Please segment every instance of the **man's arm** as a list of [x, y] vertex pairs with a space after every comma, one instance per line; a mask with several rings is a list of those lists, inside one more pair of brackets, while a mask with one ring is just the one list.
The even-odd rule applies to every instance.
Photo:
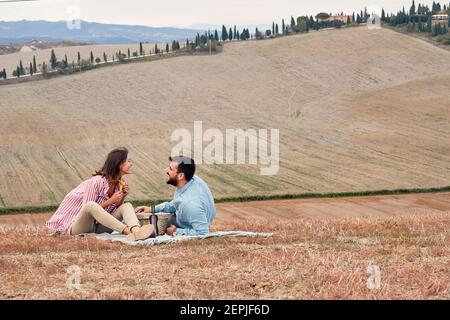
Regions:
[[209, 232], [209, 224], [207, 218], [206, 212], [204, 207], [201, 203], [193, 202], [190, 202], [183, 204], [182, 211], [182, 215], [188, 218], [189, 223], [191, 226], [191, 228], [176, 228], [175, 235], [191, 236], [202, 235], [207, 235]]
[[176, 211], [176, 207], [174, 203], [174, 200], [173, 200], [169, 202], [164, 202], [160, 204], [155, 206], [155, 213], [160, 212], [171, 213], [175, 213]]

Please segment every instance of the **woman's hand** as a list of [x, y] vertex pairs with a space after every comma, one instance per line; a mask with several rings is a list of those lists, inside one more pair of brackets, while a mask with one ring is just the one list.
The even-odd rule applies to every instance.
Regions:
[[151, 213], [151, 208], [149, 207], [144, 206], [140, 206], [135, 209], [135, 213]]
[[129, 186], [127, 185], [126, 184], [123, 188], [123, 193], [124, 199], [129, 193]]
[[122, 200], [123, 197], [124, 199], [124, 195], [123, 191], [119, 190], [120, 191], [115, 192], [110, 198], [112, 204], [114, 204], [118, 205]]

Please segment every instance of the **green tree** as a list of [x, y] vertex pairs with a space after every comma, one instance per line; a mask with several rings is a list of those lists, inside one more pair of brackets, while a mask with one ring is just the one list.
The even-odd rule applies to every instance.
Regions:
[[273, 21], [272, 26], [272, 34], [275, 35], [275, 24]]
[[222, 27], [222, 29], [221, 40], [224, 41], [228, 39], [228, 33], [226, 28], [224, 24]]
[[140, 44], [139, 53], [141, 56], [144, 55], [143, 45], [141, 41]]
[[106, 64], [107, 61], [107, 56], [105, 52], [103, 52], [103, 59]]
[[94, 56], [92, 50], [90, 53], [90, 61], [92, 65], [94, 62]]
[[215, 29], [214, 35], [214, 39], [215, 41], [219, 41], [218, 31], [216, 30]]
[[229, 28], [228, 39], [231, 41], [233, 37], [232, 28], [231, 27]]
[[327, 19], [331, 16], [328, 13], [322, 12], [316, 15], [316, 19]]
[[31, 62], [30, 63], [30, 76], [34, 75], [33, 74], [33, 66]]
[[19, 78], [21, 74], [21, 71], [19, 66], [17, 66], [16, 70], [16, 74], [17, 78]]
[[128, 48], [127, 52], [127, 56], [129, 60], [131, 56], [130, 52], [130, 48]]
[[51, 55], [50, 62], [52, 69], [55, 69], [57, 67], [58, 61], [57, 63], [57, 58], [53, 49], [51, 51]]
[[290, 24], [291, 28], [294, 28], [296, 24], [295, 25], [295, 21], [292, 15], [291, 18], [291, 26]]
[[166, 51], [168, 54], [169, 50], [169, 45], [170, 44], [166, 43]]
[[155, 48], [154, 51], [155, 49], [155, 54], [158, 54], [159, 52], [159, 50], [157, 44], [155, 44]]
[[412, 0], [412, 4], [409, 12], [410, 15], [415, 15], [416, 13], [415, 1], [413, 0]]
[[382, 10], [381, 17], [381, 21], [385, 22], [384, 21], [386, 20], [386, 16], [384, 8]]
[[305, 32], [309, 31], [309, 18], [306, 16], [301, 16], [297, 18], [297, 23], [296, 30], [300, 31], [301, 32]]
[[282, 22], [282, 33], [285, 34], [285, 22], [283, 17]]
[[234, 25], [233, 39], [239, 39], [237, 36], [237, 32], [236, 25]]
[[25, 70], [22, 63], [22, 60], [20, 60], [19, 67], [19, 71], [20, 75], [25, 75]]
[[78, 65], [80, 65], [81, 59], [80, 52], [78, 51], [77, 55], [77, 59]]
[[7, 74], [5, 68], [3, 68], [3, 70], [2, 74], [4, 79], [8, 78], [7, 77]]
[[35, 56], [33, 56], [33, 66], [32, 64], [33, 73], [37, 73], [37, 69], [36, 60]]
[[279, 33], [279, 27], [277, 23], [275, 26], [275, 35], [278, 35]]
[[64, 68], [67, 68], [68, 66], [68, 61], [67, 56], [65, 53], [65, 57], [63, 61]]

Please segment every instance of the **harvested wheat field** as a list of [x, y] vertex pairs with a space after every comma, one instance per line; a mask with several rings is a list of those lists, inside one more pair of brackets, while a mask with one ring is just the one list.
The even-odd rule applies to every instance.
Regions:
[[417, 39], [383, 29], [351, 28], [339, 30], [331, 30], [264, 41], [251, 41], [226, 44], [222, 53], [211, 56], [186, 56], [160, 61], [121, 65], [65, 77], [0, 87], [0, 207], [56, 205], [65, 194], [100, 166], [108, 151], [117, 146], [127, 146], [134, 163], [134, 173], [130, 178], [130, 200], [169, 198], [173, 190], [166, 187], [164, 171], [168, 156], [175, 143], [170, 140], [174, 129], [185, 128], [193, 132], [194, 121], [203, 121], [203, 129], [271, 128], [280, 129], [280, 168], [277, 175], [261, 176], [258, 165], [198, 165], [198, 172], [209, 184], [215, 197], [226, 197], [317, 192], [321, 193], [386, 189], [439, 187], [450, 185], [450, 125], [450, 53]]
[[[49, 237], [43, 224], [51, 214], [0, 216], [0, 268], [2, 275], [0, 286], [0, 299], [78, 299], [82, 298], [101, 299], [450, 299], [450, 193], [329, 199], [311, 199], [219, 204], [217, 216], [211, 231], [223, 230], [274, 231], [274, 237], [265, 239], [237, 238], [213, 239], [150, 247], [132, 247], [120, 244], [98, 241], [90, 236], [82, 238], [64, 236], [57, 238]], [[81, 269], [81, 289], [66, 288], [68, 266], [78, 265]], [[380, 270], [379, 286], [368, 287], [372, 274], [367, 270], [375, 266]]]

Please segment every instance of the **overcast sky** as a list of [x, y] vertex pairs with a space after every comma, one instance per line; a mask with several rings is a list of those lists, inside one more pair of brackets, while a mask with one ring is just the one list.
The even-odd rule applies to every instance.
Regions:
[[[70, 9], [72, 5], [80, 9], [82, 20], [108, 23], [131, 24], [154, 26], [163, 26], [186, 27], [194, 25], [219, 25], [223, 24], [232, 25], [246, 25], [269, 24], [274, 20], [279, 21], [283, 18], [307, 14], [314, 15], [322, 11], [335, 13], [343, 11], [349, 13], [374, 5], [385, 8], [387, 12], [394, 12], [403, 6], [409, 8], [412, 0], [119, 0], [39, 0], [35, 2], [9, 3], [0, 3], [0, 20], [6, 21], [23, 20], [47, 20], [51, 21], [66, 20], [71, 16], [70, 12], [74, 12], [78, 9]], [[419, 1], [431, 6], [432, 1]], [[442, 5], [450, 0], [441, 1]]]

